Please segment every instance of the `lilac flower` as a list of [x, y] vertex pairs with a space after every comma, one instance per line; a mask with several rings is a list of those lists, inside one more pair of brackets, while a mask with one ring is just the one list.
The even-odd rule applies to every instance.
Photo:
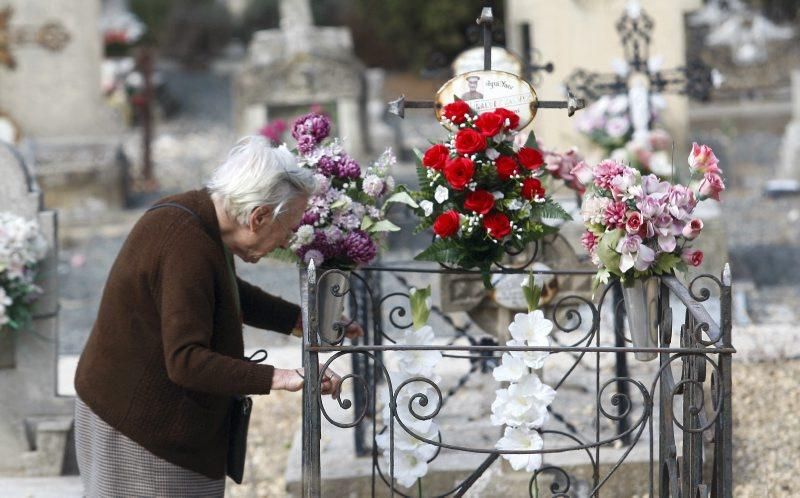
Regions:
[[616, 251], [621, 254], [619, 268], [623, 273], [628, 271], [629, 269], [634, 268], [639, 271], [646, 271], [655, 258], [655, 252], [644, 244], [641, 237], [637, 235], [625, 235], [619, 242], [617, 246]]
[[362, 188], [365, 193], [371, 197], [375, 198], [379, 196], [383, 193], [385, 186], [384, 182], [381, 178], [373, 174], [371, 174], [366, 176], [363, 180]]
[[352, 158], [346, 155], [342, 160], [338, 162], [338, 167], [337, 176], [344, 178], [351, 179], [355, 179], [360, 177], [361, 171], [360, 167], [356, 161]]
[[356, 230], [347, 234], [342, 244], [346, 255], [358, 264], [367, 264], [373, 260], [377, 253], [377, 248], [375, 244], [367, 233], [360, 230]]
[[330, 119], [326, 116], [322, 114], [312, 112], [298, 118], [294, 123], [292, 129], [292, 136], [299, 142], [301, 136], [310, 136], [316, 144], [327, 138], [330, 132], [331, 124]]

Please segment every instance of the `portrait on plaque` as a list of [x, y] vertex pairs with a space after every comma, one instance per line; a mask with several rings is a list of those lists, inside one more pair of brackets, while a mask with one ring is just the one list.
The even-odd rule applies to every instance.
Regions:
[[538, 106], [538, 99], [535, 91], [531, 85], [514, 74], [495, 70], [490, 71], [473, 71], [455, 76], [441, 87], [437, 93], [434, 106], [437, 119], [441, 119], [441, 111], [444, 106], [457, 100], [467, 101], [472, 109], [479, 114], [492, 111], [498, 108], [505, 108], [514, 112], [520, 116], [519, 129], [523, 128], [532, 121], [536, 114]]

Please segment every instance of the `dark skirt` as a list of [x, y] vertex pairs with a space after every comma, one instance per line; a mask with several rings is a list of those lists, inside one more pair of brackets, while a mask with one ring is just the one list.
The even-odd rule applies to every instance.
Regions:
[[106, 423], [77, 397], [75, 419], [75, 437], [78, 463], [85, 494], [88, 498], [135, 497], [224, 497], [225, 479], [212, 479], [159, 458]]

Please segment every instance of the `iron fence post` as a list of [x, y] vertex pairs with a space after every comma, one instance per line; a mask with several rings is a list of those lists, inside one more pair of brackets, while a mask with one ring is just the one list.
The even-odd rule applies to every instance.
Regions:
[[[618, 280], [613, 286], [612, 295], [612, 302], [614, 313], [614, 324], [615, 346], [620, 347], [625, 347], [624, 328], [625, 312], [624, 310], [621, 284]], [[629, 388], [628, 384], [624, 379], [628, 378], [629, 374], [629, 370], [627, 364], [627, 354], [624, 352], [619, 352], [615, 354], [615, 375], [618, 380], [616, 390], [623, 398], [629, 400]], [[629, 422], [628, 417], [622, 417], [618, 422], [618, 434], [624, 434], [629, 428]], [[627, 434], [621, 438], [622, 445], [630, 445], [630, 434]], [[618, 415], [622, 415], [627, 408], [622, 402], [617, 408]]]
[[303, 496], [307, 498], [317, 497], [321, 496], [320, 455], [321, 423], [319, 381], [319, 368], [318, 353], [309, 348], [318, 345], [317, 332], [317, 290], [316, 269], [312, 259], [303, 275], [304, 281], [301, 290], [303, 321], [303, 363], [305, 378], [303, 389], [302, 475], [303, 491]]
[[[733, 485], [732, 468], [733, 464], [732, 447], [732, 358], [730, 353], [720, 354], [720, 384], [722, 400], [722, 405], [719, 423], [721, 427], [721, 441], [716, 441], [714, 446], [722, 448], [718, 453], [720, 461], [715, 462], [715, 465], [721, 465], [720, 479], [717, 497], [729, 498], [733, 496], [732, 489]], [[722, 347], [732, 347], [732, 278], [729, 264], [725, 263], [721, 277], [721, 331]]]

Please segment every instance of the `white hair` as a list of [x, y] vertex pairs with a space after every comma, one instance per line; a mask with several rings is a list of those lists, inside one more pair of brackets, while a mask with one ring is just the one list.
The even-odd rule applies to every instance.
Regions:
[[299, 167], [293, 154], [284, 146], [273, 148], [263, 136], [248, 136], [239, 140], [223, 163], [215, 169], [207, 186], [213, 198], [220, 200], [227, 214], [245, 226], [252, 211], [260, 206], [269, 206], [272, 210], [274, 219], [284, 212], [288, 203], [299, 196], [308, 197], [313, 195], [317, 187], [313, 174], [310, 170]]

